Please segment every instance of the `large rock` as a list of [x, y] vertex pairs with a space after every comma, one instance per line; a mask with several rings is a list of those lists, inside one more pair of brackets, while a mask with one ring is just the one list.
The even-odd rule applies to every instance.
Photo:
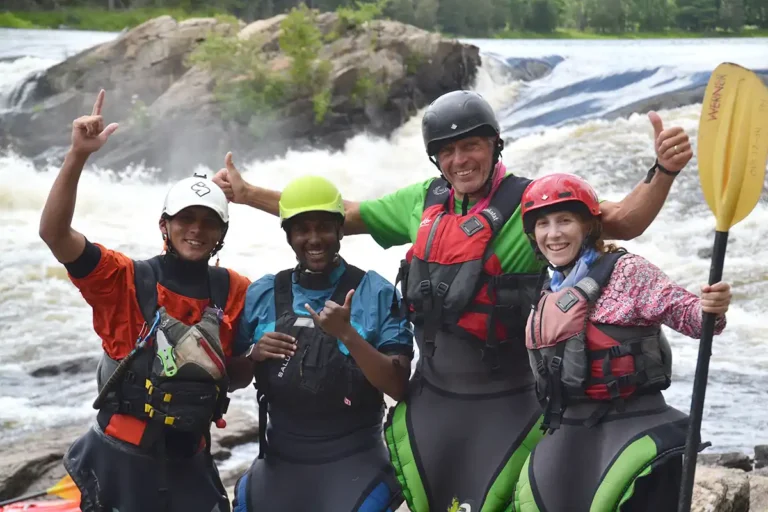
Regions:
[[67, 374], [71, 375], [88, 372], [93, 372], [97, 367], [100, 357], [97, 355], [89, 355], [85, 356], [81, 356], [54, 363], [48, 363], [36, 365], [28, 371], [34, 377], [43, 377], [56, 376], [62, 374]]
[[212, 428], [211, 432], [212, 444], [212, 452], [215, 456], [218, 451], [230, 449], [239, 445], [251, 442], [258, 441], [259, 427], [257, 416], [239, 409], [235, 409], [228, 412], [225, 416], [227, 425], [224, 429]]
[[[250, 125], [263, 124], [262, 135], [255, 137], [247, 126], [225, 120], [212, 91], [214, 79], [205, 71], [187, 67], [185, 56], [212, 31], [225, 32], [233, 27], [207, 18], [178, 23], [166, 15], [139, 26], [115, 40], [82, 53], [46, 71], [18, 110], [0, 123], [0, 144], [9, 143], [22, 154], [39, 158], [60, 155], [68, 143], [71, 120], [88, 113], [100, 87], [107, 90], [106, 122], [120, 122], [120, 129], [94, 158], [92, 163], [120, 170], [133, 161], [163, 168], [168, 175], [188, 175], [197, 163], [219, 168], [226, 150], [234, 150], [240, 159], [278, 155], [290, 148], [315, 147], [341, 148], [346, 140], [362, 131], [387, 136], [405, 120], [442, 93], [470, 86], [480, 62], [479, 49], [402, 23], [380, 20], [341, 32], [341, 36], [322, 47], [319, 57], [332, 63], [330, 108], [322, 123], [315, 123], [312, 102], [307, 97], [282, 106], [276, 115]], [[279, 46], [283, 15], [246, 25], [237, 35], [241, 38], [257, 38], [268, 67], [274, 72], [286, 72], [291, 63]], [[322, 13], [315, 20], [324, 37], [340, 28], [336, 13]], [[368, 77], [379, 93], [363, 100], [351, 94], [361, 79]]]
[[24, 494], [33, 490], [47, 488], [65, 474], [61, 461], [65, 452], [74, 439], [85, 431], [88, 425], [80, 424], [45, 430], [31, 434], [4, 445], [0, 456], [0, 501]]
[[[0, 501], [28, 493], [48, 488], [66, 474], [61, 461], [70, 444], [90, 427], [90, 422], [50, 428], [23, 436], [4, 446], [0, 454]], [[212, 455], [217, 460], [223, 460], [229, 457], [231, 448], [244, 443], [258, 440], [258, 422], [254, 415], [234, 408], [226, 415], [227, 425], [225, 429], [212, 428]], [[238, 468], [226, 475], [229, 484], [234, 483], [234, 479], [243, 472]]]
[[691, 512], [748, 512], [750, 508], [750, 483], [746, 473], [739, 470], [715, 467], [697, 466], [694, 491], [691, 508]]
[[185, 61], [189, 53], [212, 32], [225, 33], [235, 30], [232, 24], [218, 22], [215, 18], [195, 19], [178, 22], [166, 15], [148, 21], [112, 41], [90, 48], [52, 67], [18, 88], [12, 99], [17, 110], [5, 118], [0, 125], [0, 141], [29, 156], [56, 156], [68, 145], [72, 121], [76, 118], [90, 113], [97, 93], [102, 87], [109, 92], [104, 114], [107, 119], [118, 121], [134, 118], [141, 113], [144, 105], [150, 105], [189, 69]]
[[749, 476], [750, 486], [750, 512], [764, 512], [768, 511], [768, 475], [764, 476], [753, 474]]
[[768, 445], [758, 445], [754, 447], [755, 454], [754, 459], [755, 465], [755, 469], [759, 469], [761, 468], [768, 467]]
[[729, 452], [731, 453], [711, 454], [702, 454], [697, 456], [697, 462], [703, 465], [710, 466], [718, 466], [727, 468], [738, 469], [745, 471], [752, 471], [752, 461], [748, 455], [740, 452]]

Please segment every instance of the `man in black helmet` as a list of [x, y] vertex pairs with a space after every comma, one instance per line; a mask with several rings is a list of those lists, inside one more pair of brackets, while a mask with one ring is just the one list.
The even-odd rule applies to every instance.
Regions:
[[[522, 464], [540, 438], [540, 411], [524, 346], [524, 327], [528, 312], [545, 276], [543, 264], [537, 259], [524, 232], [520, 214], [520, 198], [530, 180], [508, 174], [500, 158], [503, 145], [498, 122], [490, 105], [476, 92], [454, 91], [437, 98], [425, 111], [421, 130], [428, 155], [442, 176], [409, 186], [376, 200], [346, 203], [345, 234], [369, 233], [383, 248], [413, 243], [400, 269], [405, 307], [400, 308], [414, 323], [420, 358], [406, 399], [394, 408], [388, 420], [386, 435], [393, 463], [410, 509], [415, 512], [452, 510], [468, 512], [508, 510]], [[688, 138], [682, 128], [663, 129], [661, 119], [652, 112], [657, 162], [645, 180], [619, 203], [601, 202], [602, 221], [610, 239], [631, 239], [641, 234], [658, 214], [675, 176], [693, 156]], [[280, 193], [246, 184], [227, 154], [227, 167], [214, 178], [231, 200], [277, 215]]]

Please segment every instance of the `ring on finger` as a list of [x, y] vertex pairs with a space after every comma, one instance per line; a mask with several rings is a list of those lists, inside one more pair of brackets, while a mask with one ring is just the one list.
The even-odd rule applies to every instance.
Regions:
[[679, 145], [675, 145], [674, 147], [674, 151], [676, 155], [677, 154], [679, 153], [678, 146]]

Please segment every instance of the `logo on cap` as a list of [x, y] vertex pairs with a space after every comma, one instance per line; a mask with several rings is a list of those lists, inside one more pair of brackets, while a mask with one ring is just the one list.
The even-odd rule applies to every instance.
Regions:
[[200, 198], [210, 193], [211, 191], [207, 184], [201, 181], [195, 183], [191, 186], [191, 190], [196, 193]]

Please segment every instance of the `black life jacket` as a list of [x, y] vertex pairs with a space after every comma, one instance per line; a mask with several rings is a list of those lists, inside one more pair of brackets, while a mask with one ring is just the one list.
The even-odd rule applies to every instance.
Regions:
[[[220, 343], [218, 325], [229, 294], [229, 272], [223, 268], [208, 266], [209, 286], [211, 306], [204, 311], [201, 321], [194, 326], [188, 327], [165, 313], [165, 308], [159, 308], [157, 293], [158, 278], [161, 274], [162, 256], [157, 256], [148, 260], [134, 261], [134, 280], [137, 300], [145, 323], [145, 333], [158, 321], [157, 329], [148, 340], [148, 344], [131, 358], [121, 379], [108, 384], [109, 389], [104, 389], [122, 362], [114, 360], [104, 353], [98, 369], [98, 382], [100, 393], [97, 420], [102, 430], [106, 430], [114, 414], [126, 414], [148, 422], [138, 446], [152, 447], [169, 430], [190, 434], [190, 440], [209, 436], [211, 422], [221, 419], [228, 406], [226, 370], [223, 366], [224, 356]], [[215, 381], [200, 367], [190, 364], [177, 375], [166, 370], [158, 353], [158, 340], [171, 343], [173, 351], [180, 350], [178, 343], [183, 341], [186, 334], [199, 327], [195, 333], [204, 347], [210, 358], [208, 364], [216, 366], [214, 370], [223, 376]], [[177, 353], [176, 358], [183, 358], [183, 354]]]
[[[283, 270], [275, 276], [274, 294], [276, 323], [275, 331], [291, 335], [298, 341], [295, 356], [282, 359], [269, 359], [258, 364], [256, 372], [257, 399], [259, 407], [260, 441], [259, 458], [263, 458], [268, 448], [268, 441], [266, 437], [268, 412], [279, 411], [296, 418], [314, 419], [318, 417], [335, 418], [340, 422], [347, 420], [363, 425], [382, 423], [383, 394], [370, 383], [352, 357], [341, 352], [336, 339], [315, 326], [312, 317], [297, 315], [294, 310], [292, 286], [294, 270]], [[345, 263], [346, 268], [339, 280], [330, 300], [342, 305], [348, 292], [357, 288], [365, 273], [361, 269]]]
[[410, 319], [417, 328], [423, 328], [423, 348], [421, 357], [430, 358], [434, 354], [436, 333], [441, 329], [481, 343], [483, 356], [494, 370], [498, 368], [498, 343], [514, 340], [523, 341], [525, 321], [540, 288], [542, 273], [526, 274], [504, 273], [492, 246], [497, 235], [519, 207], [522, 195], [530, 180], [510, 175], [505, 177], [491, 199], [488, 207], [479, 213], [456, 215], [449, 211], [449, 184], [442, 178], [433, 180], [430, 184], [425, 199], [421, 224], [414, 244], [401, 264], [398, 280], [402, 280], [402, 294]]
[[539, 397], [546, 405], [543, 428], [559, 429], [563, 412], [570, 403], [596, 401], [605, 403], [585, 424], [595, 425], [612, 406], [621, 410], [623, 399], [633, 394], [655, 392], [668, 388], [671, 381], [671, 349], [659, 326], [631, 327], [592, 323], [589, 318], [592, 309], [608, 282], [616, 263], [626, 252], [607, 253], [596, 261], [585, 277], [573, 286], [564, 288], [556, 292], [545, 290], [529, 318], [526, 333], [526, 342], [530, 363], [536, 378]]

